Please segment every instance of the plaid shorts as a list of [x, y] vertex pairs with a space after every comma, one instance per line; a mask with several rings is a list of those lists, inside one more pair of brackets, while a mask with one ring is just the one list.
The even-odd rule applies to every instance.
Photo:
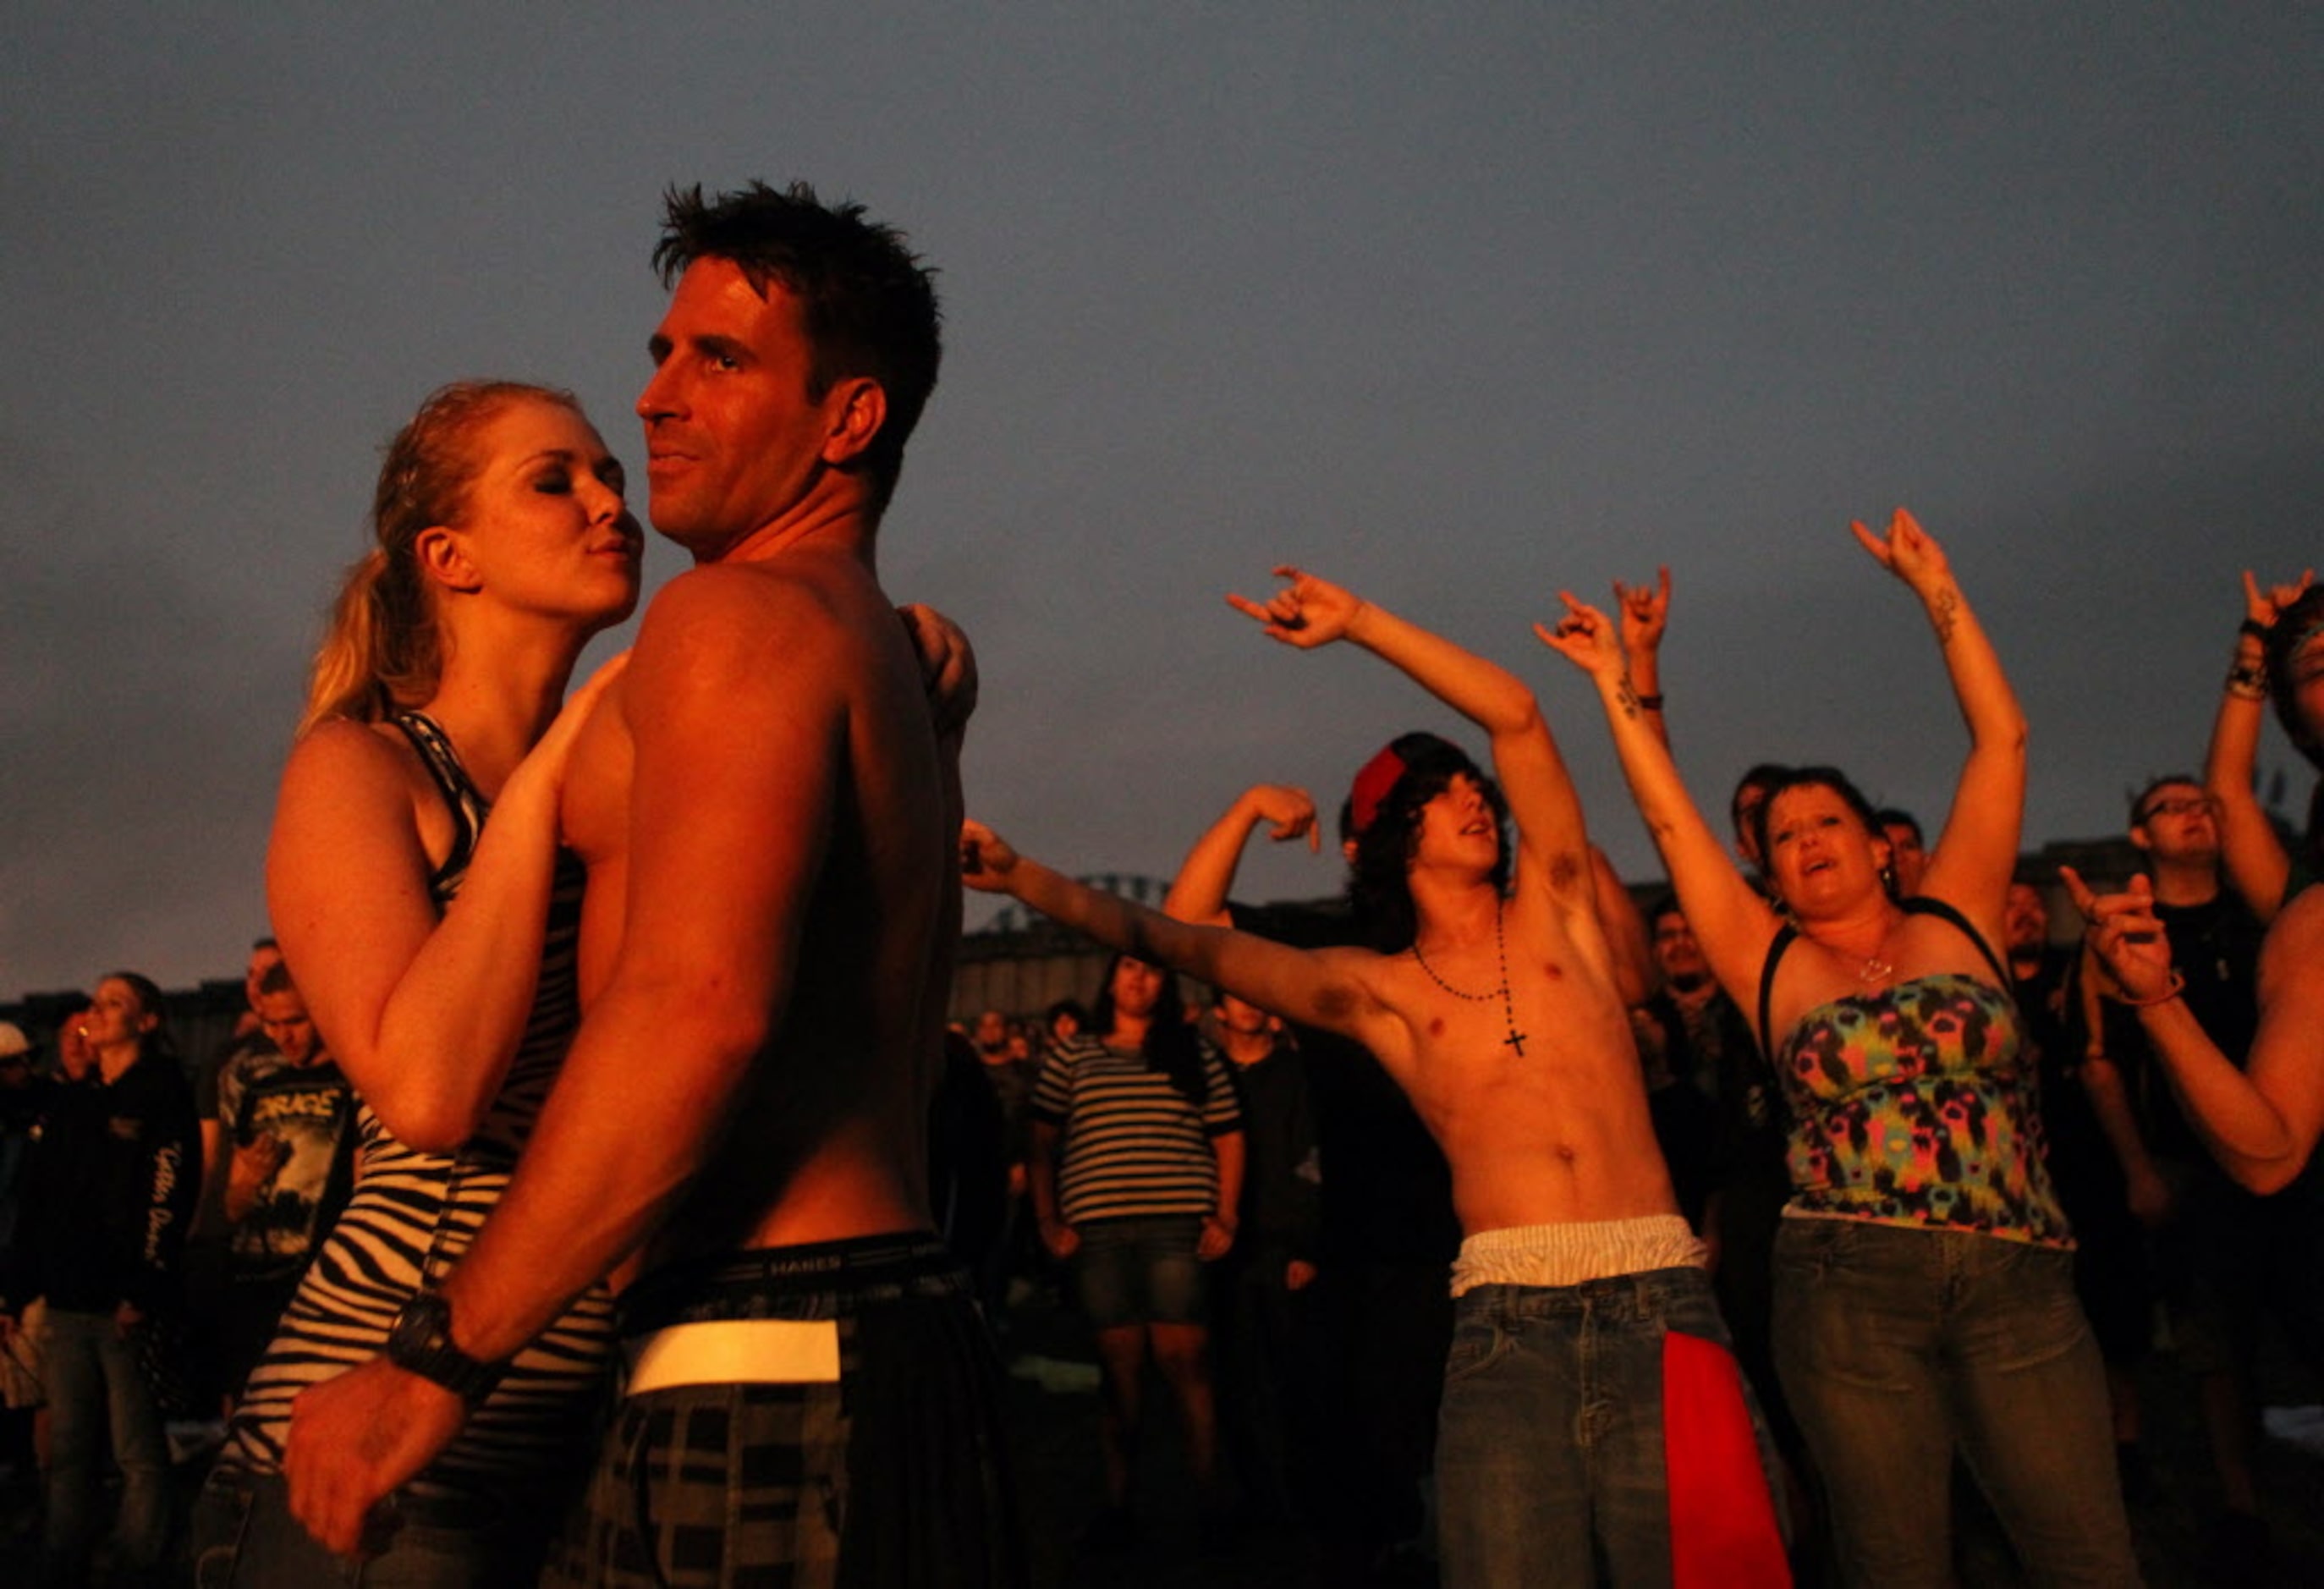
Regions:
[[935, 1243], [876, 1240], [740, 1254], [715, 1264], [649, 1277], [623, 1304], [632, 1335], [673, 1324], [749, 1317], [835, 1318], [839, 1336], [838, 1381], [675, 1386], [622, 1400], [613, 1410], [585, 1501], [552, 1553], [543, 1584], [636, 1589], [801, 1589], [862, 1585], [1021, 1585], [1027, 1571], [1003, 1437], [999, 1368], [964, 1276]]

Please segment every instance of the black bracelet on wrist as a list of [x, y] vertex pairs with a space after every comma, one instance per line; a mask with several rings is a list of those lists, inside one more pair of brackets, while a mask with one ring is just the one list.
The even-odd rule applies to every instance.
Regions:
[[2268, 681], [2265, 666], [2260, 662], [2238, 661], [2231, 669], [2226, 679], [2224, 688], [2227, 693], [2239, 698], [2256, 701], [2266, 699]]
[[1636, 695], [1637, 703], [1642, 709], [1659, 712], [1665, 708], [1665, 696], [1660, 693]]
[[2262, 623], [2258, 620], [2246, 616], [2238, 626], [2239, 634], [2249, 636], [2265, 642], [2272, 631], [2272, 625]]

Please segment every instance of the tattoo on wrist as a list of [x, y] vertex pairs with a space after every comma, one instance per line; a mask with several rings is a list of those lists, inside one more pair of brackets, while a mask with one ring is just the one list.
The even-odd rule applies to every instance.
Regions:
[[1626, 718], [1636, 720], [1640, 714], [1641, 703], [1628, 679], [1626, 677], [1618, 681], [1616, 691], [1617, 703]]
[[1957, 630], [1960, 614], [1960, 599], [1957, 590], [1947, 588], [1937, 593], [1932, 603], [1931, 611], [1932, 621], [1941, 646], [1950, 644]]

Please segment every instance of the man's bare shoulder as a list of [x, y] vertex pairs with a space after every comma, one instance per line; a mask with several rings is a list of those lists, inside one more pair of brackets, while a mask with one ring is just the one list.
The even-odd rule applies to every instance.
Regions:
[[826, 674], [834, 658], [871, 640], [897, 642], [896, 625], [868, 572], [848, 559], [793, 555], [760, 562], [712, 565], [689, 570], [669, 582], [653, 598], [642, 622], [632, 664], [632, 677], [663, 685], [682, 682], [685, 675], [745, 682], [771, 676], [791, 682]]

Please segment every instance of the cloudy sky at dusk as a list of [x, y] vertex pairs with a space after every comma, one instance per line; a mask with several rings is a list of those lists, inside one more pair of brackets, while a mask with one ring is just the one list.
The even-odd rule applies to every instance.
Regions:
[[[900, 225], [943, 273], [948, 362], [881, 540], [890, 590], [944, 606], [976, 636], [985, 684], [968, 768], [972, 808], [1068, 870], [1167, 874], [1193, 835], [1248, 781], [1305, 781], [1333, 800], [1379, 742], [1443, 716], [1367, 656], [1274, 648], [1219, 599], [1298, 560], [1515, 667], [1541, 691], [1601, 840], [1628, 875], [1655, 870], [1583, 681], [1527, 634], [1563, 584], [1592, 596], [1668, 561], [1678, 587], [1665, 675], [1682, 766], [1710, 799], [1753, 759], [1839, 761], [1879, 797], [1941, 816], [1963, 741], [1914, 605], [1849, 539], [1847, 522], [1907, 503], [1945, 544], [2025, 698], [2035, 734], [2027, 842], [2116, 832], [2126, 787], [2199, 759], [2250, 567], [2282, 576], [2315, 560], [2324, 476], [2324, 23], [2312, 5], [1580, 7], [1526, 5], [938, 5], [132, 6], [30, 0], [0, 53], [0, 546], [7, 837], [0, 848], [0, 1000], [134, 965], [173, 985], [229, 973], [264, 920], [260, 873], [275, 785], [323, 605], [360, 539], [379, 446], [433, 385], [485, 373], [569, 385], [634, 464], [633, 402], [663, 294], [647, 263], [666, 186], [804, 177]], [[1300, 852], [1253, 857], [1250, 894], [1329, 892], [1335, 869]]]

